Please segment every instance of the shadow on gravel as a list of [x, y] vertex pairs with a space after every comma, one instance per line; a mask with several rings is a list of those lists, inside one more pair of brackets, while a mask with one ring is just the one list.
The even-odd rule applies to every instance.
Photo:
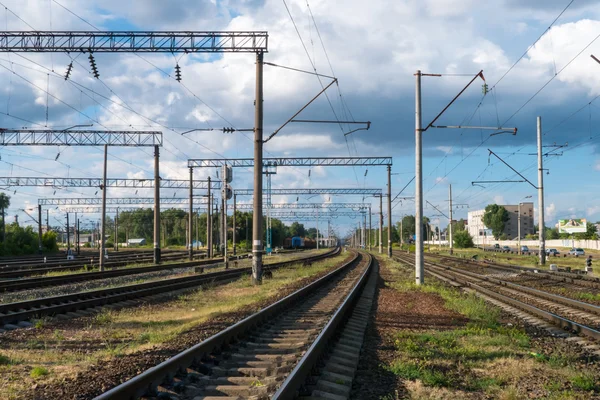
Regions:
[[350, 398], [358, 400], [408, 398], [408, 392], [402, 383], [400, 378], [386, 368], [394, 358], [395, 348], [392, 341], [388, 340], [381, 335], [385, 330], [396, 329], [388, 324], [381, 324], [378, 320], [378, 310], [380, 303], [381, 289], [385, 288], [385, 282], [380, 273], [377, 283], [377, 288], [363, 347]]

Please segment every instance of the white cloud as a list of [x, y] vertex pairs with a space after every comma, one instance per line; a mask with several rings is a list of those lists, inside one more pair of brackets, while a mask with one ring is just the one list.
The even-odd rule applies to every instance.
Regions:
[[550, 221], [555, 219], [556, 215], [556, 207], [554, 203], [551, 203], [551, 204], [545, 207], [545, 218], [543, 219]]
[[502, 205], [507, 204], [503, 196], [499, 195], [493, 198], [495, 204]]

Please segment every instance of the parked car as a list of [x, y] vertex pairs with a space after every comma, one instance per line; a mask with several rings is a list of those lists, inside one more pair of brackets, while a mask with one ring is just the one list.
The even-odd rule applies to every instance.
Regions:
[[508, 246], [503, 246], [502, 249], [503, 252], [511, 252], [511, 248]]
[[560, 255], [560, 253], [557, 249], [553, 248], [548, 248], [550, 249], [546, 249], [546, 255], [552, 256], [556, 256]]
[[529, 250], [528, 246], [524, 245], [522, 245], [520, 251], [523, 252], [529, 252]]
[[584, 249], [580, 248], [572, 248], [569, 252], [568, 254], [571, 255], [581, 256], [585, 255], [585, 253]]
[[500, 249], [500, 245], [496, 243], [495, 245], [494, 243], [494, 249]]

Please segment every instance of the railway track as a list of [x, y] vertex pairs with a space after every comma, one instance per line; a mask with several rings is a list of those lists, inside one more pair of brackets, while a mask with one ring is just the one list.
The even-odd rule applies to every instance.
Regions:
[[[86, 261], [84, 260], [70, 261], [63, 263], [58, 263], [54, 265], [42, 265], [42, 267], [28, 268], [6, 269], [0, 270], [0, 281], [5, 280], [45, 274], [52, 272], [57, 272], [79, 270], [85, 268], [90, 268], [97, 267], [98, 259], [90, 259]], [[137, 263], [153, 263], [153, 256], [144, 256], [123, 257], [116, 260], [110, 259], [105, 264], [105, 268], [115, 268]], [[171, 261], [183, 259], [188, 257], [188, 253], [175, 253], [161, 256], [161, 261]]]
[[[99, 396], [95, 400], [168, 398], [173, 399], [292, 399], [298, 394], [319, 397], [326, 393], [333, 399], [347, 398], [353, 375], [358, 359], [376, 280], [375, 268], [371, 255], [355, 253], [353, 259], [320, 279], [264, 309]], [[311, 375], [324, 358], [328, 361], [315, 378]]]
[[[102, 271], [78, 273], [55, 276], [27, 278], [16, 280], [0, 281], [0, 293], [13, 291], [34, 289], [51, 286], [56, 286], [80, 282], [147, 273], [175, 269], [198, 267], [202, 267], [208, 269], [215, 268], [223, 265], [223, 261], [218, 259], [204, 259], [206, 260], [188, 261], [177, 263], [153, 265], [140, 267], [125, 268]], [[234, 260], [240, 259], [237, 257], [229, 259]]]
[[427, 256], [439, 258], [441, 262], [445, 262], [460, 263], [464, 265], [475, 266], [501, 271], [510, 272], [521, 272], [533, 276], [542, 276], [547, 279], [562, 283], [566, 283], [589, 288], [600, 289], [600, 278], [595, 276], [573, 272], [559, 271], [551, 271], [538, 268], [504, 264], [502, 264], [487, 260], [483, 261], [476, 261], [468, 259], [463, 259], [453, 256], [434, 254], [427, 254]]
[[[549, 322], [564, 330], [574, 333], [581, 334], [600, 341], [600, 307], [592, 304], [579, 301], [570, 298], [531, 288], [504, 280], [500, 277], [478, 274], [454, 267], [450, 267], [426, 260], [425, 265], [427, 274], [457, 286], [468, 288], [498, 303], [502, 303]], [[414, 259], [406, 254], [393, 254], [398, 261], [414, 265]]]
[[[79, 316], [99, 311], [103, 307], [108, 305], [125, 306], [134, 304], [139, 299], [171, 292], [200, 286], [209, 283], [231, 281], [251, 272], [251, 268], [235, 268], [222, 271], [190, 276], [166, 279], [143, 283], [90, 291], [5, 304], [0, 304], [0, 326], [4, 329], [14, 329], [25, 326], [30, 326], [29, 320], [45, 316], [52, 316], [63, 314], [70, 316]], [[299, 262], [313, 262], [339, 253], [339, 248], [323, 254], [265, 265], [265, 270], [275, 270]]]

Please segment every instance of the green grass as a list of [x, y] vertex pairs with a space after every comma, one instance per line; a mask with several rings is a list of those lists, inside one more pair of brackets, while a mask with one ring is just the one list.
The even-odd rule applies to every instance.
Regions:
[[0, 354], [0, 365], [8, 365], [12, 364], [12, 360], [8, 357]]
[[46, 368], [42, 367], [35, 367], [31, 370], [30, 375], [31, 377], [35, 379], [45, 376], [49, 374], [49, 372]]
[[594, 376], [589, 374], [578, 374], [571, 378], [571, 383], [575, 389], [586, 391], [592, 391], [598, 388], [597, 387]]

